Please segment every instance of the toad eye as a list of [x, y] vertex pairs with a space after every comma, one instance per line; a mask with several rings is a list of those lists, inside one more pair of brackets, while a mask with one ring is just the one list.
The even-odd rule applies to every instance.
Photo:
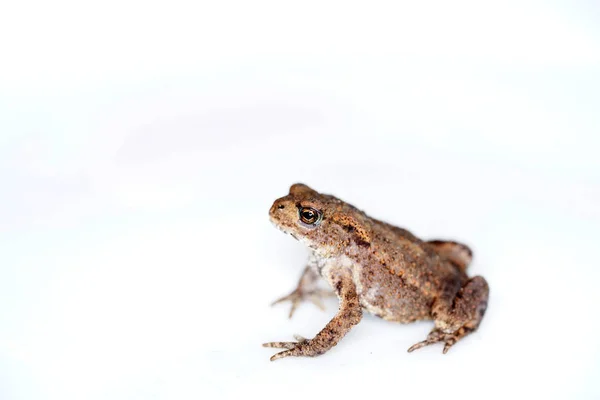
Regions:
[[308, 207], [304, 207], [299, 209], [299, 214], [301, 222], [302, 222], [309, 225], [316, 225], [319, 221], [320, 223], [321, 216], [321, 212], [313, 208]]

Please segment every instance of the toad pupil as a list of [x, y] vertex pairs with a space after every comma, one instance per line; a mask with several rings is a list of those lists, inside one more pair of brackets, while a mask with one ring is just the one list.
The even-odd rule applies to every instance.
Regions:
[[318, 216], [318, 211], [315, 210], [311, 208], [302, 208], [300, 211], [300, 215], [301, 221], [307, 224], [313, 224], [317, 222]]

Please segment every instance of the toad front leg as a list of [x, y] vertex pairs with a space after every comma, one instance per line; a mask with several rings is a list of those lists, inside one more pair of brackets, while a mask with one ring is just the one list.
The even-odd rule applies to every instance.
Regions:
[[306, 339], [297, 337], [298, 342], [272, 342], [263, 344], [264, 347], [281, 348], [288, 349], [271, 357], [271, 361], [290, 356], [315, 356], [323, 354], [338, 343], [354, 325], [358, 324], [362, 317], [362, 312], [355, 286], [349, 275], [345, 275], [336, 278], [334, 282], [340, 303], [339, 311], [333, 319], [312, 339]]

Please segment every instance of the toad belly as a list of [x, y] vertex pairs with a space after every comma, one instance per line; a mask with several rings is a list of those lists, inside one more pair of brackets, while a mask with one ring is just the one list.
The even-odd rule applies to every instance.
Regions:
[[430, 312], [431, 301], [424, 297], [418, 289], [406, 286], [400, 277], [391, 274], [386, 270], [381, 271], [376, 268], [366, 267], [356, 264], [353, 267], [353, 279], [357, 288], [361, 306], [368, 312], [386, 320], [404, 323], [412, 322], [416, 320], [431, 319]]
[[310, 263], [327, 282], [335, 289], [334, 283], [336, 275], [351, 273], [362, 308], [366, 311], [383, 319], [403, 323], [408, 323], [416, 320], [431, 319], [430, 312], [432, 299], [426, 299], [417, 288], [405, 285], [400, 277], [379, 266], [363, 266], [345, 255], [340, 257], [330, 258], [312, 257]]

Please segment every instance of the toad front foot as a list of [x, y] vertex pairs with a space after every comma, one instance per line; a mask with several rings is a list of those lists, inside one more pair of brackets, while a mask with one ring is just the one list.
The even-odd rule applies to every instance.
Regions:
[[271, 357], [271, 361], [290, 356], [303, 356], [312, 357], [323, 354], [337, 344], [353, 326], [359, 323], [362, 317], [362, 312], [355, 286], [350, 276], [344, 274], [334, 278], [333, 285], [336, 289], [339, 297], [340, 305], [338, 312], [322, 330], [312, 339], [305, 339], [296, 335], [297, 342], [272, 342], [263, 344], [263, 347], [278, 348], [286, 349], [285, 351], [278, 353]]
[[277, 353], [270, 358], [271, 362], [272, 361], [290, 356], [309, 356], [307, 357], [315, 356], [321, 354], [315, 347], [311, 345], [311, 341], [303, 337], [298, 335], [293, 335], [298, 342], [274, 342], [264, 343], [262, 347], [275, 348], [282, 348], [287, 350]]
[[285, 301], [290, 301], [292, 304], [290, 309], [289, 318], [293, 318], [292, 317], [299, 304], [309, 299], [315, 306], [324, 311], [325, 307], [322, 301], [323, 298], [328, 297], [332, 297], [336, 295], [334, 293], [326, 290], [318, 289], [307, 291], [298, 288], [293, 291], [288, 295], [284, 296], [272, 303], [272, 305], [275, 305]]
[[292, 304], [289, 315], [291, 319], [299, 304], [307, 300], [311, 301], [315, 305], [322, 310], [326, 310], [322, 300], [323, 298], [336, 296], [333, 292], [318, 288], [317, 285], [318, 275], [308, 266], [304, 271], [302, 276], [299, 281], [296, 289], [289, 294], [280, 298], [271, 304], [274, 305], [286, 301], [290, 301]]

